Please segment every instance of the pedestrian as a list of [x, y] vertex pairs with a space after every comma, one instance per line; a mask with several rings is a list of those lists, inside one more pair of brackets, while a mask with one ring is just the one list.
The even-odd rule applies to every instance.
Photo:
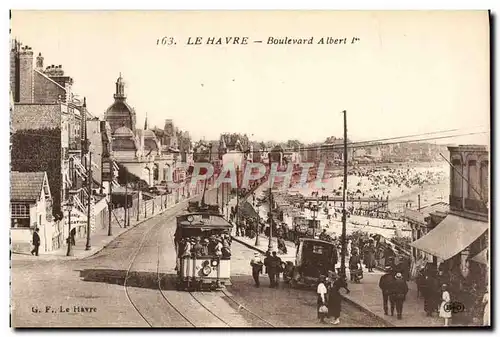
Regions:
[[420, 296], [424, 297], [426, 279], [425, 270], [424, 266], [423, 268], [422, 266], [420, 269], [419, 267], [417, 278], [416, 276], [417, 294], [417, 300]]
[[75, 238], [76, 234], [76, 228], [73, 228], [70, 233], [70, 237], [71, 243], [74, 247], [76, 244]]
[[451, 311], [448, 307], [451, 301], [450, 293], [448, 292], [448, 288], [447, 284], [443, 284], [442, 287], [442, 293], [441, 298], [442, 300], [440, 305], [439, 316], [444, 319], [444, 326], [448, 326], [449, 324], [449, 320], [450, 320], [452, 316]]
[[424, 298], [424, 311], [426, 312], [426, 316], [431, 317], [432, 315], [437, 309], [440, 290], [439, 282], [437, 278], [435, 269], [432, 265], [427, 268], [426, 275], [423, 292]]
[[394, 277], [391, 266], [387, 266], [386, 268], [385, 266], [385, 274], [381, 276], [380, 280], [379, 281], [379, 286], [382, 292], [383, 298], [383, 306], [384, 314], [388, 316], [388, 303], [392, 288], [393, 288], [394, 278]]
[[389, 245], [388, 244], [384, 252], [385, 267], [386, 266], [392, 266], [392, 263], [394, 259], [395, 254], [391, 246]]
[[350, 278], [351, 281], [355, 281], [355, 276], [359, 269], [361, 269], [361, 263], [360, 258], [358, 254], [358, 252], [356, 248], [354, 248], [352, 252], [352, 254], [349, 260]]
[[391, 305], [391, 316], [395, 315], [394, 314], [394, 307], [396, 308], [397, 316], [398, 320], [402, 319], [403, 306], [408, 290], [408, 286], [401, 273], [398, 272], [395, 276], [391, 293], [390, 297]]
[[345, 288], [348, 294], [350, 292], [347, 287], [347, 283], [344, 277], [339, 277], [333, 273], [332, 277], [333, 281], [330, 286], [328, 290], [328, 312], [327, 316], [333, 318], [332, 324], [336, 325], [340, 323], [341, 306], [342, 298], [340, 291], [341, 288]]
[[281, 254], [287, 254], [287, 249], [286, 244], [283, 238], [284, 237], [280, 237], [282, 236], [278, 237], [277, 242], [278, 246], [278, 250], [279, 250]]
[[486, 292], [483, 297], [482, 302], [482, 303], [484, 306], [483, 321], [483, 325], [486, 326], [490, 326], [490, 318], [489, 299], [489, 293], [487, 289]]
[[250, 263], [250, 264], [252, 268], [252, 275], [255, 282], [255, 287], [260, 287], [260, 282], [259, 278], [263, 268], [263, 263], [259, 253], [257, 252], [256, 252]]
[[271, 256], [269, 260], [268, 274], [270, 279], [270, 286], [274, 288], [278, 288], [279, 282], [280, 273], [282, 268], [282, 262], [281, 258], [277, 256], [277, 252], [273, 251]]
[[320, 275], [319, 279], [319, 283], [317, 287], [317, 307], [318, 319], [319, 319], [321, 323], [325, 323], [325, 317], [326, 319], [328, 313], [327, 302], [327, 289], [325, 284], [326, 278], [324, 275]]
[[369, 272], [373, 272], [373, 269], [375, 265], [375, 251], [374, 242], [371, 238], [369, 243], [365, 248], [364, 263]]
[[40, 237], [39, 234], [39, 228], [36, 228], [34, 232], [33, 231], [32, 243], [34, 247], [31, 252], [32, 255], [39, 256]]

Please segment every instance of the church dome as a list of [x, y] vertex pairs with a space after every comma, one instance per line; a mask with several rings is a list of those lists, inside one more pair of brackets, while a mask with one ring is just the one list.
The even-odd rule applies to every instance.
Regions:
[[138, 148], [135, 139], [134, 133], [128, 128], [124, 126], [117, 128], [113, 134], [112, 149], [118, 151], [136, 151]]
[[125, 126], [123, 126], [119, 128], [115, 130], [115, 131], [113, 134], [114, 137], [134, 137], [134, 134], [131, 129], [130, 129]]
[[121, 75], [116, 82], [116, 92], [114, 95], [114, 101], [112, 105], [108, 107], [105, 113], [105, 119], [110, 126], [113, 133], [114, 131], [122, 126], [125, 126], [132, 130], [135, 130], [136, 120], [136, 115], [134, 109], [128, 104], [126, 100], [125, 89], [125, 84]]
[[146, 129], [148, 130], [143, 130], [144, 142], [144, 150], [147, 151], [159, 151], [159, 147], [157, 142], [157, 138], [152, 130]]

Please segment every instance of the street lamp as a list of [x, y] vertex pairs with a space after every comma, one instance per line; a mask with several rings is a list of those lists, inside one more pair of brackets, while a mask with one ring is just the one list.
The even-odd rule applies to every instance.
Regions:
[[256, 231], [256, 235], [255, 246], [259, 246], [259, 242], [260, 224], [260, 216], [259, 207], [257, 207], [257, 216]]
[[73, 253], [71, 239], [71, 213], [73, 205], [73, 199], [71, 194], [70, 197], [70, 198], [67, 204], [66, 205], [66, 210], [68, 213], [68, 230], [67, 247], [67, 251], [66, 256], [73, 256]]
[[315, 238], [316, 232], [316, 219], [317, 213], [319, 209], [318, 210], [318, 205], [313, 205], [311, 208], [311, 209], [313, 213], [313, 238]]

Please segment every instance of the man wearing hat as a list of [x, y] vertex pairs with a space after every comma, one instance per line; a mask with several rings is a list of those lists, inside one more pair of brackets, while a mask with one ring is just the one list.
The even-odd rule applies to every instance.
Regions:
[[403, 277], [402, 273], [397, 272], [395, 276], [390, 297], [391, 305], [391, 315], [394, 315], [394, 306], [396, 307], [397, 315], [397, 319], [402, 319], [403, 304], [405, 300], [408, 290], [408, 286], [405, 279]]
[[273, 288], [277, 288], [278, 286], [279, 275], [282, 261], [280, 260], [282, 259], [277, 256], [277, 254], [276, 250], [272, 250], [272, 255], [267, 258], [267, 266], [266, 264], [267, 271], [270, 281], [270, 287]]
[[263, 268], [263, 263], [260, 254], [257, 252], [255, 252], [250, 264], [252, 268], [252, 275], [255, 282], [256, 287], [260, 287], [260, 282], [259, 277], [262, 272]]
[[393, 284], [394, 280], [394, 276], [392, 272], [392, 268], [390, 266], [386, 266], [385, 269], [385, 274], [381, 276], [380, 280], [379, 281], [379, 286], [382, 292], [383, 298], [383, 304], [384, 314], [388, 316], [388, 304], [389, 298]]

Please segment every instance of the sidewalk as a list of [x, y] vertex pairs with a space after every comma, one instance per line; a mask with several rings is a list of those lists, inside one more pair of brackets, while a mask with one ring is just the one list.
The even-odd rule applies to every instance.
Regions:
[[[169, 194], [167, 206], [162, 209], [160, 205], [155, 202], [155, 213], [152, 212], [153, 206], [151, 200], [147, 201], [145, 206], [147, 211], [144, 211], [144, 207], [141, 207], [141, 211], [138, 222], [137, 217], [137, 213], [131, 207], [130, 220], [130, 227], [122, 228], [124, 219], [119, 216], [120, 220], [120, 227], [117, 223], [114, 217], [112, 221], [112, 235], [108, 237], [108, 228], [100, 228], [91, 233], [91, 250], [85, 250], [86, 242], [86, 238], [77, 238], [75, 241], [76, 244], [72, 247], [73, 256], [66, 256], [67, 246], [65, 245], [58, 249], [53, 251], [41, 253], [37, 257], [27, 253], [23, 253], [11, 252], [11, 260], [73, 260], [86, 258], [95, 255], [103, 249], [112, 241], [136, 226], [152, 218], [165, 212], [186, 201], [196, 198], [200, 194], [196, 194], [188, 198], [182, 199], [175, 203], [174, 196]], [[212, 188], [208, 186], [207, 191], [210, 191]], [[145, 212], [148, 216], [144, 217]]]
[[[384, 272], [376, 271], [370, 274], [365, 268], [363, 272], [364, 277], [360, 284], [353, 283], [349, 282], [348, 286], [351, 292], [346, 295], [342, 290], [342, 295], [345, 300], [371, 315], [385, 321], [388, 325], [398, 327], [424, 327], [443, 326], [444, 321], [435, 314], [434, 317], [427, 317], [423, 309], [423, 299], [417, 299], [416, 283], [412, 281], [408, 282], [409, 291], [407, 295], [403, 310], [403, 320], [398, 320], [396, 316], [385, 316], [382, 305], [382, 295], [378, 283]], [[255, 239], [251, 239], [246, 237], [237, 237], [233, 236], [233, 240], [242, 244], [249, 248], [265, 254], [268, 249], [268, 238], [260, 234], [259, 241], [259, 245], [255, 247]], [[292, 243], [286, 242], [288, 253], [285, 255], [278, 255], [285, 261], [290, 261], [295, 262], [296, 249]], [[273, 247], [276, 247], [276, 239], [273, 237]], [[335, 267], [340, 268], [340, 261]], [[347, 276], [350, 280], [349, 270]]]

